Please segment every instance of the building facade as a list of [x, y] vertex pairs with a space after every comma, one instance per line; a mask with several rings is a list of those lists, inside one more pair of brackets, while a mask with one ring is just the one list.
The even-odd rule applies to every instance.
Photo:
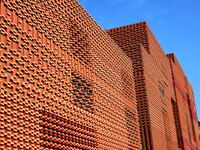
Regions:
[[168, 59], [169, 57], [172, 72], [173, 82], [175, 95], [175, 99], [172, 99], [172, 104], [174, 109], [175, 121], [178, 138], [178, 143], [180, 148], [188, 150], [193, 149], [195, 150], [198, 149], [199, 140], [198, 135], [198, 122], [194, 97], [193, 91], [192, 87], [184, 73], [179, 63], [174, 54], [168, 54]]
[[1, 41], [0, 46], [0, 111], [0, 149], [76, 149], [88, 150], [91, 149], [107, 149], [111, 150], [122, 149], [132, 149], [136, 150], [141, 149], [139, 125], [134, 88], [134, 81], [131, 61], [123, 52], [119, 47], [92, 19], [89, 15], [76, 0], [31, 0], [27, 1], [19, 0], [1, 0], [0, 3], [1, 20], [0, 24], [1, 28], [0, 37]]
[[105, 150], [194, 150], [199, 148], [198, 125], [194, 98], [192, 88], [188, 81], [177, 60], [173, 54], [166, 55], [163, 51], [146, 22], [139, 23], [105, 31], [104, 32], [76, 0], [31, 0], [27, 1], [21, 0], [0, 0], [0, 7], [0, 111], [0, 149], [43, 149], [90, 150], [94, 149]]
[[[197, 140], [200, 140], [200, 122], [198, 120], [198, 136]], [[200, 142], [198, 142], [198, 150], [200, 146]]]
[[[193, 149], [197, 149], [197, 142], [196, 138], [197, 126], [197, 120], [194, 99], [191, 84], [190, 86], [183, 71], [173, 71], [176, 70], [182, 70], [180, 65], [173, 65], [172, 62], [171, 55], [166, 55], [163, 51], [155, 37], [146, 23], [145, 22], [135, 24], [108, 30], [107, 32], [129, 57], [132, 61], [134, 78], [135, 78], [135, 87], [138, 111], [140, 124], [142, 144], [144, 150], [170, 150], [174, 150], [183, 149], [188, 150]], [[184, 83], [184, 85], [179, 85], [181, 89], [175, 85], [175, 77], [177, 78], [176, 82]], [[177, 97], [177, 90], [178, 88], [184, 98], [179, 95]], [[177, 81], [178, 80], [183, 78], [184, 76], [184, 80]], [[176, 103], [177, 100], [180, 104]]]

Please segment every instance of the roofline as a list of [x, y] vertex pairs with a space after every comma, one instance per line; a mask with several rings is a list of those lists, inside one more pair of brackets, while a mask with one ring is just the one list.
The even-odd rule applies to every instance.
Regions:
[[136, 23], [123, 26], [113, 28], [109, 29], [106, 29], [106, 31], [118, 30], [119, 29], [130, 27], [144, 26], [148, 26], [147, 22], [145, 21], [140, 22]]

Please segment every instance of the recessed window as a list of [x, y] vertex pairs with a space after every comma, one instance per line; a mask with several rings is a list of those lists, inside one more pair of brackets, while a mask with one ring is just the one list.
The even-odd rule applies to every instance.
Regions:
[[165, 104], [166, 104], [165, 95], [165, 90], [162, 84], [160, 82], [159, 86], [160, 96], [161, 101]]
[[176, 104], [175, 100], [171, 99], [172, 108], [173, 110], [174, 122], [176, 129], [177, 136], [178, 146], [181, 148], [183, 148], [183, 138], [182, 131], [181, 127], [180, 120], [179, 112], [177, 102]]
[[90, 112], [93, 112], [93, 93], [92, 86], [91, 82], [86, 79], [80, 75], [76, 73], [72, 73], [72, 81], [71, 79], [72, 85], [72, 92], [73, 100], [73, 104], [81, 108]]

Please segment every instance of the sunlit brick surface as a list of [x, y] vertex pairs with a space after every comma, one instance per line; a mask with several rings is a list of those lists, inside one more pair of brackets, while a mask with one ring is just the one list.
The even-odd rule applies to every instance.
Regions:
[[179, 145], [182, 149], [191, 150], [189, 149], [194, 149], [194, 150], [198, 149], [199, 141], [198, 128], [199, 130], [195, 103], [193, 90], [180, 65], [174, 54], [168, 54], [168, 59], [169, 57], [172, 72], [174, 87], [175, 92], [176, 100], [175, 102], [178, 108], [178, 112], [176, 112], [179, 118], [180, 122], [175, 123], [177, 124], [179, 129], [178, 132]]
[[82, 149], [86, 150], [93, 149], [105, 149], [112, 150], [121, 149], [141, 149], [140, 136], [138, 118], [136, 107], [136, 100], [134, 92], [134, 81], [132, 71], [132, 65], [131, 61], [104, 31], [96, 24], [82, 7], [74, 0], [15, 0], [11, 1], [7, 0], [1, 0], [0, 3], [0, 40], [0, 132], [0, 149], [7, 149]]
[[189, 83], [181, 67], [173, 54], [166, 55], [148, 26], [145, 22], [135, 24], [104, 31], [95, 22], [76, 0], [0, 0], [0, 112], [0, 149], [31, 149], [90, 150], [96, 149], [104, 150], [197, 150], [200, 144], [195, 104], [192, 87]]
[[[173, 64], [172, 62], [172, 71], [169, 59], [163, 51], [155, 37], [146, 23], [147, 22], [143, 22], [108, 30], [107, 32], [129, 57], [132, 61], [134, 78], [135, 78], [135, 87], [140, 126], [143, 150], [176, 150], [183, 149], [190, 150], [190, 148], [197, 149], [197, 143], [194, 141], [192, 136], [194, 135], [194, 140], [197, 136], [193, 134], [197, 131], [197, 125], [195, 105], [191, 86], [187, 88], [182, 85], [185, 81], [185, 76], [183, 71], [175, 71], [175, 75], [173, 77], [174, 68], [179, 68], [176, 70], [181, 70], [181, 67]], [[185, 114], [187, 112], [189, 134], [191, 141], [188, 139], [188, 135]], [[179, 93], [185, 96], [184, 101], [180, 94], [177, 97], [176, 90], [179, 89]], [[186, 96], [188, 92], [189, 100], [188, 102]], [[174, 91], [174, 80], [176, 85]], [[189, 89], [187, 93], [185, 89]], [[180, 104], [176, 104], [177, 100]], [[183, 102], [185, 101], [183, 107]]]

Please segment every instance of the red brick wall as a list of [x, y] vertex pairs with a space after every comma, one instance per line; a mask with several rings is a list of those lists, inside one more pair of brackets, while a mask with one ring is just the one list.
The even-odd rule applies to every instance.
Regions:
[[0, 106], [1, 110], [0, 133], [1, 131], [0, 144], [1, 149], [10, 149], [14, 148], [23, 149], [38, 149], [42, 148], [51, 149], [110, 149], [141, 149], [139, 127], [134, 90], [134, 82], [131, 61], [104, 31], [96, 24], [82, 7], [74, 0], [46, 0], [42, 1], [32, 0], [27, 1], [17, 0], [10, 1], [6, 0], [0, 1], [0, 24], [1, 28], [0, 37], [1, 41], [0, 46]]
[[200, 141], [199, 143], [200, 137], [200, 126], [198, 126], [198, 128], [197, 138], [198, 142], [198, 150], [200, 146]]
[[198, 139], [198, 125], [196, 109], [193, 92], [192, 88], [183, 71], [178, 61], [174, 55], [175, 54], [169, 54], [168, 57], [171, 63], [171, 65], [173, 76], [175, 90], [176, 98], [179, 109], [179, 114], [181, 126], [183, 141], [183, 145], [186, 150], [188, 149], [188, 150], [192, 148], [195, 149], [197, 149], [199, 140]]
[[[143, 149], [149, 149], [151, 148], [156, 150], [159, 149], [178, 149], [176, 130], [174, 122], [174, 117], [171, 102], [172, 97], [174, 100], [173, 86], [170, 66], [169, 61], [167, 57], [158, 43], [156, 39], [145, 22], [135, 24], [113, 29], [107, 31], [109, 34], [115, 41], [132, 60], [133, 62], [133, 71], [135, 75], [136, 90], [136, 94], [138, 105], [138, 109], [142, 134]], [[162, 103], [160, 89], [163, 88], [164, 92], [163, 102]], [[150, 136], [152, 141], [146, 142], [149, 139]], [[149, 135], [147, 129], [151, 130]], [[149, 142], [152, 142], [152, 147], [151, 147]], [[145, 136], [143, 132], [147, 132]], [[142, 75], [138, 76], [139, 72]]]

